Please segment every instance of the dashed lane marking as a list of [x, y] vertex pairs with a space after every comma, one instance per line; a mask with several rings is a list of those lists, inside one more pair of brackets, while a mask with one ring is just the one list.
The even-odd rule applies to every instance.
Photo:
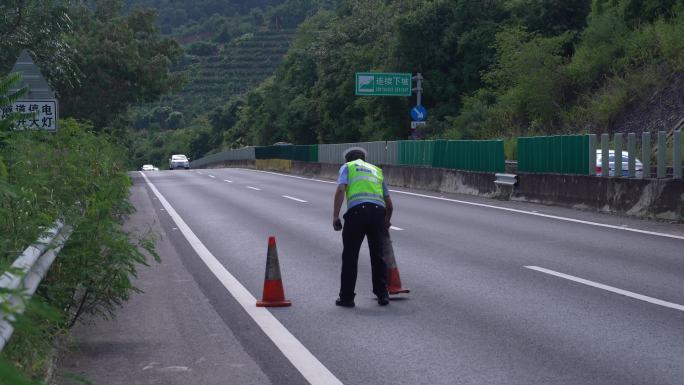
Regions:
[[234, 183], [230, 180], [223, 180], [228, 183]]
[[199, 239], [170, 204], [144, 174], [143, 176], [149, 187], [158, 198], [193, 249], [222, 284], [284, 355], [310, 384], [342, 385], [341, 381], [337, 378], [293, 335], [265, 308], [255, 307], [256, 299], [216, 258]]
[[398, 231], [402, 231], [405, 229], [401, 228], [394, 226], [390, 226], [390, 229]]
[[282, 197], [295, 201], [303, 203], [307, 203], [307, 201], [305, 200], [300, 199], [285, 195], [282, 195]]
[[246, 188], [258, 191], [261, 191], [261, 189], [256, 187], [250, 186], [246, 186]]
[[213, 175], [207, 175], [211, 178], [217, 178]]

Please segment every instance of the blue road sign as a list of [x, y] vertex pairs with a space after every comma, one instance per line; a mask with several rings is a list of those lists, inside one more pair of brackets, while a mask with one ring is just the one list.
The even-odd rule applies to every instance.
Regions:
[[411, 109], [410, 114], [413, 120], [416, 121], [425, 121], [427, 117], [427, 110], [421, 105], [416, 105]]

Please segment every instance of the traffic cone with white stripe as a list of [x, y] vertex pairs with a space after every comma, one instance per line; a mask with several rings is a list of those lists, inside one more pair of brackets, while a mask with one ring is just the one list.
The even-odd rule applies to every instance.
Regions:
[[282, 283], [275, 238], [274, 236], [270, 236], [268, 242], [267, 261], [265, 273], [265, 279], [263, 291], [262, 300], [256, 303], [256, 307], [282, 307], [291, 305], [291, 301], [285, 299], [284, 295], [284, 291]]
[[389, 294], [409, 293], [410, 289], [402, 287], [401, 281], [393, 249], [391, 238], [388, 229], [383, 236], [382, 247], [383, 245], [383, 257], [387, 266], [387, 286]]

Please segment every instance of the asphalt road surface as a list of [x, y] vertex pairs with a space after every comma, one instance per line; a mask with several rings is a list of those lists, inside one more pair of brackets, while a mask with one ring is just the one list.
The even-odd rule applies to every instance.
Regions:
[[[334, 183], [243, 169], [211, 169], [134, 173], [135, 185], [143, 185], [165, 231], [171, 238], [187, 269], [234, 337], [273, 384], [298, 384], [307, 382], [357, 384], [684, 384], [684, 226], [535, 205], [411, 190], [391, 191], [396, 210], [391, 233], [403, 284], [413, 290], [381, 308], [371, 293], [370, 264], [365, 241], [360, 258], [355, 309], [334, 307], [339, 287], [341, 233], [332, 231], [331, 219]], [[254, 313], [246, 303], [262, 295], [268, 235], [276, 236], [285, 293], [294, 306]], [[228, 274], [248, 290], [237, 300], [231, 292]], [[267, 319], [272, 313], [277, 325]]]

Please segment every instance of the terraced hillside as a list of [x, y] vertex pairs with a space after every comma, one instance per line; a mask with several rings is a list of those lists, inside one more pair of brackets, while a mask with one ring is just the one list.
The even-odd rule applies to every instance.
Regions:
[[[201, 55], [187, 54], [182, 71], [187, 75], [187, 83], [177, 95], [174, 103], [178, 109], [200, 114], [222, 104], [232, 96], [245, 94], [249, 89], [257, 85], [275, 71], [289, 47], [295, 33], [295, 29], [281, 29], [276, 31], [272, 30], [267, 30], [246, 34], [225, 44], [208, 47], [206, 52]], [[188, 111], [189, 107], [194, 111]]]

